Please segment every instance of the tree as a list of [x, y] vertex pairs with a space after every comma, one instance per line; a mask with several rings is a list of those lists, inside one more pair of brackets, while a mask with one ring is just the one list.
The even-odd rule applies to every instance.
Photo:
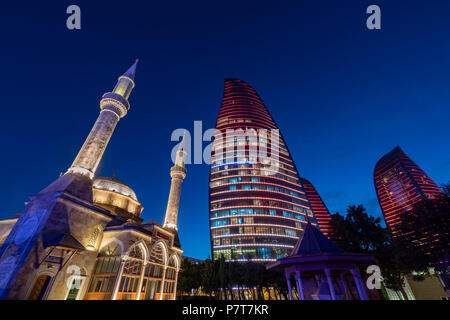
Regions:
[[204, 288], [205, 292], [209, 294], [210, 298], [211, 297], [213, 292], [217, 290], [218, 286], [218, 281], [216, 264], [212, 260], [208, 259], [204, 261], [204, 262], [201, 266], [201, 279], [202, 287]]
[[391, 289], [403, 291], [402, 292], [406, 298], [403, 288], [403, 274], [411, 272], [411, 268], [406, 264], [402, 263], [403, 259], [399, 254], [402, 252], [401, 243], [397, 242], [395, 246], [392, 246], [390, 236], [388, 230], [380, 225], [381, 219], [372, 217], [367, 214], [366, 209], [361, 205], [356, 206], [349, 206], [345, 217], [337, 213], [332, 215], [331, 224], [333, 228], [333, 239], [339, 247], [345, 251], [349, 252], [370, 253], [374, 255], [382, 272], [384, 285]]
[[450, 196], [450, 181], [446, 184], [442, 184], [441, 187], [444, 193], [447, 197], [448, 199]]
[[331, 225], [334, 231], [333, 233], [332, 240], [345, 251], [352, 252], [366, 252], [375, 251], [383, 247], [387, 244], [387, 230], [380, 225], [381, 219], [368, 215], [365, 208], [361, 205], [356, 206], [349, 206], [347, 209], [347, 215], [344, 217], [338, 213], [332, 215]]
[[221, 299], [227, 299], [228, 295], [228, 285], [229, 281], [227, 273], [227, 265], [225, 261], [225, 259], [223, 255], [222, 254], [217, 262], [218, 264], [218, 275], [219, 285], [222, 290], [223, 294], [223, 298]]
[[181, 265], [181, 269], [180, 273], [178, 277], [177, 289], [181, 292], [185, 292], [187, 293], [191, 291], [191, 289], [198, 289], [201, 285], [201, 280], [199, 266], [198, 264], [192, 264], [188, 259], [183, 259]]
[[436, 272], [449, 274], [449, 254], [450, 232], [450, 184], [444, 185], [441, 186], [444, 192], [436, 195], [432, 198], [425, 199], [412, 205], [412, 209], [404, 213], [401, 223], [398, 228], [401, 237], [394, 239], [394, 242], [402, 241], [402, 247], [409, 249], [411, 255], [407, 257], [406, 262], [411, 265], [416, 270], [426, 274], [429, 267], [434, 267]]

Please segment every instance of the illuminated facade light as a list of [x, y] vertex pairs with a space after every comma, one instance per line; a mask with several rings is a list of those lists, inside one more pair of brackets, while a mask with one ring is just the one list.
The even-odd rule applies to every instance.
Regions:
[[311, 205], [312, 210], [315, 216], [318, 223], [320, 229], [325, 236], [330, 237], [332, 233], [331, 220], [331, 216], [325, 204], [317, 191], [311, 183], [311, 182], [306, 179], [302, 178], [301, 180], [303, 185], [306, 192], [307, 197]]
[[428, 199], [432, 199], [443, 192], [430, 177], [415, 163], [397, 146], [378, 161], [375, 167], [374, 176], [374, 183], [380, 205], [386, 224], [394, 237], [401, 236], [398, 229], [402, 222], [403, 217], [411, 211], [415, 203]]
[[[220, 134], [216, 135], [212, 145], [209, 194], [211, 246], [213, 259], [224, 257], [226, 261], [251, 261], [268, 262], [288, 256], [301, 235], [308, 218], [313, 224], [317, 223], [299, 176], [297, 169], [285, 142], [275, 122], [260, 97], [252, 87], [243, 81], [236, 79], [226, 79], [224, 87], [224, 95], [216, 124], [216, 128]], [[271, 163], [274, 148], [279, 156], [273, 167], [266, 164]], [[231, 137], [228, 132], [234, 132]], [[267, 136], [260, 133], [267, 132]]]

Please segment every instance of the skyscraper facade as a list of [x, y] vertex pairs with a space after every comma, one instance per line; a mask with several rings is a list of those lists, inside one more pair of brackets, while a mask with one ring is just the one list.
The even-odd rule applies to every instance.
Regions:
[[218, 259], [221, 255], [227, 260], [273, 261], [278, 258], [287, 256], [294, 247], [308, 220], [317, 225], [296, 168], [286, 144], [275, 122], [257, 92], [244, 81], [236, 79], [226, 79], [222, 104], [219, 112], [211, 154], [210, 187], [209, 191], [211, 247], [213, 259]]
[[397, 146], [378, 161], [375, 167], [374, 176], [374, 183], [379, 202], [386, 224], [394, 237], [401, 235], [399, 229], [403, 217], [408, 211], [412, 210], [414, 204], [425, 199], [432, 199], [443, 192], [435, 183], [420, 167], [405, 154], [401, 148]]
[[301, 177], [301, 181], [304, 187], [306, 194], [311, 206], [313, 213], [317, 220], [320, 229], [325, 236], [329, 237], [332, 235], [331, 216], [329, 211], [319, 194], [311, 182], [306, 179], [302, 178]]

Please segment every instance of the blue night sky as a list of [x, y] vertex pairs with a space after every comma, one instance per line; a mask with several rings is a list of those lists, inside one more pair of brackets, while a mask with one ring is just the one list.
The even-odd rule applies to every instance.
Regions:
[[[131, 110], [119, 123], [101, 163], [99, 174], [111, 176], [116, 171], [116, 177], [127, 182], [136, 192], [144, 207], [143, 219], [162, 222], [169, 191], [170, 151], [176, 143], [169, 140], [173, 129], [185, 128], [193, 132], [194, 120], [203, 121], [204, 130], [213, 127], [221, 103], [224, 78], [233, 77], [246, 81], [258, 91], [282, 131], [300, 173], [315, 185], [331, 212], [344, 212], [347, 205], [364, 204], [371, 215], [381, 216], [373, 184], [373, 169], [379, 158], [398, 144], [438, 185], [450, 181], [450, 80], [449, 1], [379, 1], [258, 1], [254, 0], [166, 1], [129, 1], [36, 1], [2, 4], [0, 26], [2, 44], [0, 53], [1, 87], [0, 165], [2, 169], [0, 218], [7, 218], [24, 209], [24, 201], [53, 181], [70, 166], [98, 114], [101, 95], [114, 87], [117, 78], [139, 57], [135, 88], [130, 98]], [[179, 219], [180, 238], [186, 256], [205, 258], [210, 254], [208, 219], [208, 165], [188, 165], [188, 174], [183, 186]], [[82, 30], [70, 32], [65, 25], [67, 5], [79, 4], [82, 14]], [[366, 7], [378, 3], [382, 13], [382, 30], [369, 31], [366, 27]]]

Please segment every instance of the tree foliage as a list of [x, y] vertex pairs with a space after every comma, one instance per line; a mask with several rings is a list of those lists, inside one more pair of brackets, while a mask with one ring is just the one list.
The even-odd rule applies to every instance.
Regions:
[[[270, 288], [274, 288], [277, 292], [276, 298], [287, 297], [287, 289], [286, 282], [283, 273], [267, 270], [264, 264], [249, 261], [241, 262], [233, 261], [225, 262], [225, 259], [222, 257], [215, 261], [208, 259], [199, 264], [193, 264], [183, 259], [182, 267], [182, 271], [179, 276], [178, 288], [180, 292], [190, 293], [191, 289], [196, 289], [202, 286], [202, 291], [206, 293], [212, 298], [213, 294], [216, 299], [221, 299], [242, 300], [246, 299], [243, 292], [246, 291], [249, 298], [255, 300], [260, 299], [264, 299], [263, 292]], [[275, 298], [273, 295], [268, 298]]]
[[344, 251], [353, 252], [370, 253], [374, 255], [382, 271], [384, 284], [389, 288], [402, 291], [406, 298], [403, 288], [403, 276], [413, 273], [427, 275], [430, 267], [447, 260], [448, 266], [449, 223], [450, 203], [448, 195], [450, 189], [447, 185], [446, 194], [436, 199], [426, 200], [416, 203], [410, 211], [403, 213], [402, 223], [398, 230], [402, 236], [392, 237], [388, 230], [380, 225], [381, 219], [369, 216], [362, 205], [348, 207], [346, 217], [337, 213], [332, 215], [333, 239]]

